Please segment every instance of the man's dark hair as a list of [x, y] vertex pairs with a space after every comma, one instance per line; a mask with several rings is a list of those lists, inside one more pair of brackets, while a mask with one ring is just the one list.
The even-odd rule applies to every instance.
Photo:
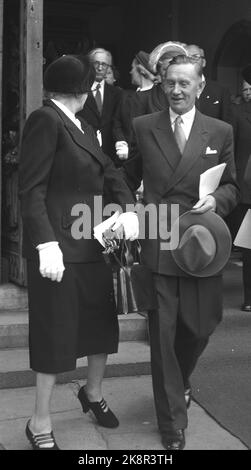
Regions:
[[199, 76], [202, 77], [203, 73], [203, 69], [201, 63], [196, 59], [190, 56], [182, 55], [178, 55], [174, 57], [173, 57], [169, 64], [168, 68], [168, 70], [171, 65], [189, 64], [193, 64]]

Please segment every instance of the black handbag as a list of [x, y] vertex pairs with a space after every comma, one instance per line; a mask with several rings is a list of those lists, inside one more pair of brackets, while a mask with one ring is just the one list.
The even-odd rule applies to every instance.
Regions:
[[117, 294], [116, 298], [117, 302], [117, 314], [140, 313], [155, 309], [157, 306], [157, 298], [155, 290], [152, 272], [146, 265], [142, 264], [140, 255], [141, 251], [141, 247], [139, 241], [129, 242], [123, 239], [121, 242], [120, 253], [112, 253], [117, 264]]

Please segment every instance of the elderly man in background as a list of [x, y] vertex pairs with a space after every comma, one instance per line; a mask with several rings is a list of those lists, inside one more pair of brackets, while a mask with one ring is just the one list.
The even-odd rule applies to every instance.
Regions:
[[[203, 75], [203, 79], [205, 82], [205, 86], [201, 94], [199, 99], [196, 104], [197, 108], [204, 114], [228, 122], [232, 124], [231, 102], [230, 98], [230, 94], [227, 88], [222, 86], [216, 81], [212, 80], [207, 77]], [[197, 45], [187, 45], [186, 48], [188, 55], [195, 59], [199, 61], [204, 70], [206, 66], [206, 60], [204, 50]]]
[[115, 143], [112, 132], [114, 116], [121, 96], [121, 89], [108, 84], [105, 80], [108, 68], [112, 66], [112, 56], [110, 52], [102, 48], [97, 48], [92, 50], [89, 54], [90, 59], [94, 66], [96, 74], [95, 80], [92, 86], [92, 93], [90, 93], [86, 101], [84, 108], [78, 113], [78, 117], [82, 118], [91, 125], [96, 133], [103, 151], [113, 160], [115, 164], [118, 162], [115, 151]]

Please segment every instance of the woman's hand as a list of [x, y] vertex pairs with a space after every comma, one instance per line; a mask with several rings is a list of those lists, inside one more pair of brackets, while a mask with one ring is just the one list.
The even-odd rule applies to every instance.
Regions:
[[38, 245], [39, 257], [40, 263], [39, 270], [42, 276], [50, 279], [53, 281], [61, 282], [65, 268], [63, 262], [63, 255], [61, 250], [58, 245], [58, 242], [54, 241], [56, 242], [51, 242]]

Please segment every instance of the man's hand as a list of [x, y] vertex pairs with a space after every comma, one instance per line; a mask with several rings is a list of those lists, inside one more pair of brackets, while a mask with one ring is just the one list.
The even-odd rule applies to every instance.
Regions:
[[47, 277], [53, 281], [61, 282], [65, 268], [63, 262], [63, 255], [61, 250], [58, 245], [58, 242], [50, 242], [48, 243], [40, 244], [37, 248], [39, 252], [39, 258], [40, 262], [39, 271], [43, 277]]
[[129, 153], [128, 145], [126, 141], [117, 141], [115, 145], [117, 155], [120, 160], [124, 160], [128, 159], [128, 151]]
[[126, 239], [128, 239], [132, 241], [138, 238], [139, 234], [139, 223], [137, 214], [133, 212], [127, 212], [120, 214], [120, 215], [115, 223], [112, 228], [112, 230], [117, 232], [119, 238], [121, 238], [121, 230], [123, 227], [124, 234]]
[[199, 200], [193, 207], [191, 211], [193, 213], [201, 214], [206, 212], [210, 210], [215, 211], [216, 209], [216, 202], [215, 198], [211, 195], [207, 195]]

